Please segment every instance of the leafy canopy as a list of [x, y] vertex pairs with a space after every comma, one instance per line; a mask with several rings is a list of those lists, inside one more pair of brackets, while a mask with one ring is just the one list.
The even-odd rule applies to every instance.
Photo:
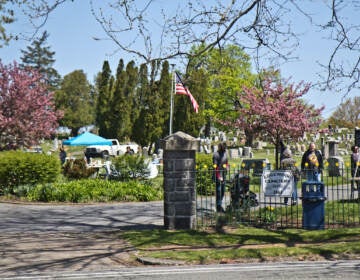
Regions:
[[53, 93], [48, 91], [47, 86], [44, 82], [40, 73], [34, 69], [30, 68], [21, 68], [15, 63], [7, 66], [0, 63], [0, 149], [14, 149], [26, 146], [37, 144], [41, 139], [50, 137], [58, 125], [57, 120], [63, 114], [55, 111], [53, 99]]

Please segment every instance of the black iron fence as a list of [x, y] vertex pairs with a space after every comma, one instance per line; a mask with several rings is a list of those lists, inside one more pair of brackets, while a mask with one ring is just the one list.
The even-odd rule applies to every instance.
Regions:
[[[274, 195], [269, 195], [264, 191], [262, 181], [262, 173], [258, 169], [244, 168], [244, 164], [241, 168], [235, 167], [228, 169], [225, 181], [225, 193], [222, 205], [225, 212], [217, 211], [216, 206], [214, 174], [214, 169], [198, 169], [196, 173], [197, 207], [197, 223], [199, 227], [215, 226], [219, 223], [232, 225], [237, 224], [244, 224], [262, 227], [281, 228], [302, 228], [315, 229], [360, 226], [360, 191], [358, 185], [358, 178], [352, 178], [350, 168], [341, 168], [335, 177], [333, 171], [328, 168], [323, 171], [321, 182], [311, 182], [306, 180], [303, 172], [297, 183], [298, 198], [294, 201], [287, 199], [279, 193]], [[263, 164], [263, 170], [268, 168]]]

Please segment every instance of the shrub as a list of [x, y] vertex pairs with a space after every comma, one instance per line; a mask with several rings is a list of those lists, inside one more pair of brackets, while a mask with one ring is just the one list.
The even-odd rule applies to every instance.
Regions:
[[26, 197], [31, 201], [37, 201], [48, 202], [52, 201], [61, 202], [96, 202], [119, 201], [150, 201], [162, 199], [162, 191], [153, 187], [149, 182], [145, 184], [138, 181], [123, 182], [95, 179], [84, 179], [80, 180], [76, 180], [64, 183], [38, 185], [27, 191]]
[[88, 168], [87, 169], [85, 160], [81, 159], [74, 159], [70, 160], [67, 160], [63, 167], [63, 172], [64, 176], [70, 179], [78, 179], [87, 178], [96, 173], [96, 169], [94, 168]]
[[213, 182], [212, 178], [214, 171], [212, 161], [212, 155], [209, 155], [197, 153], [196, 156], [197, 175], [196, 180], [196, 190], [198, 195], [214, 195], [215, 191], [215, 186]]
[[34, 185], [55, 182], [61, 173], [61, 168], [59, 159], [54, 155], [50, 155], [34, 153], [28, 153], [20, 151], [7, 151], [0, 153], [0, 194], [6, 192], [12, 194], [14, 187], [22, 185]]
[[144, 178], [148, 176], [149, 174], [148, 165], [145, 158], [143, 156], [137, 155], [121, 155], [123, 156], [116, 157], [113, 161], [115, 168], [119, 171], [120, 175], [119, 179], [121, 180], [125, 180], [125, 181], [136, 178]]

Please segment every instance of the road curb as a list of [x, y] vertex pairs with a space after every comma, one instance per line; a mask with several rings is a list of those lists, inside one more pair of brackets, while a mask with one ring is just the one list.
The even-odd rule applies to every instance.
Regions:
[[137, 261], [145, 265], [167, 265], [171, 266], [184, 265], [186, 264], [186, 262], [177, 260], [163, 259], [154, 258], [148, 257], [137, 257]]

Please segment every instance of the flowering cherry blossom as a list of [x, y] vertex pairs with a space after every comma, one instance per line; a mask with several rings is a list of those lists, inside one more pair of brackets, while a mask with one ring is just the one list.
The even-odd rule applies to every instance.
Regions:
[[41, 139], [50, 137], [58, 126], [57, 120], [63, 115], [55, 110], [53, 99], [53, 93], [48, 91], [46, 84], [39, 72], [32, 68], [22, 68], [18, 66], [16, 62], [8, 65], [3, 65], [0, 60], [0, 150], [21, 148], [37, 144]]

